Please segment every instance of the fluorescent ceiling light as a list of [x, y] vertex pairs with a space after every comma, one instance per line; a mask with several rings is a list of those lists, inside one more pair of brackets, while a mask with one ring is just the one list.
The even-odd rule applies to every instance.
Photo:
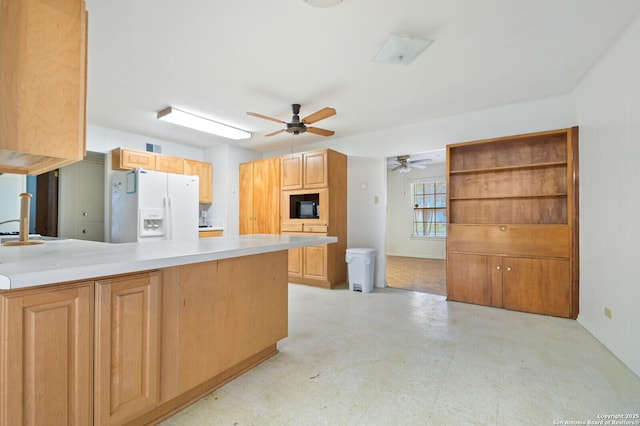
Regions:
[[172, 107], [169, 107], [157, 113], [157, 119], [163, 120], [175, 124], [223, 137], [236, 140], [251, 138], [251, 133], [243, 130], [186, 112]]
[[373, 61], [383, 63], [408, 65], [428, 47], [434, 40], [430, 40], [413, 38], [407, 35], [397, 34], [391, 34], [379, 51], [372, 59]]
[[342, 2], [342, 0], [305, 0], [306, 3], [314, 7], [319, 7], [323, 8], [336, 6]]

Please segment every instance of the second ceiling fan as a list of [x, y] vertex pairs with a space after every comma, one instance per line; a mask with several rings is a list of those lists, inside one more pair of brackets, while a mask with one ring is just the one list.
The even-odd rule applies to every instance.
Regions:
[[285, 124], [285, 128], [279, 130], [265, 135], [266, 136], [272, 136], [285, 131], [294, 135], [296, 135], [307, 132], [323, 136], [331, 136], [335, 134], [334, 131], [308, 126], [308, 125], [332, 116], [336, 114], [336, 110], [332, 108], [326, 107], [301, 119], [299, 118], [300, 104], [292, 104], [292, 111], [293, 115], [290, 123], [279, 119], [252, 112], [247, 112], [247, 114], [253, 116], [280, 123]]

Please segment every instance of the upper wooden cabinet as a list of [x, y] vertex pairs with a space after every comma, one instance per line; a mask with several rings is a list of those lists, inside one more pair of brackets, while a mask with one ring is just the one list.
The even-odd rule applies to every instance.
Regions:
[[184, 174], [184, 159], [179, 157], [170, 156], [158, 154], [155, 154], [155, 170], [158, 171], [172, 173], [180, 174]]
[[451, 145], [447, 147], [448, 205], [447, 261], [447, 283], [449, 300], [463, 301], [551, 315], [576, 318], [578, 313], [578, 238], [577, 234], [578, 214], [578, 128], [573, 128]]
[[87, 20], [85, 2], [81, 0], [68, 0], [52, 2], [44, 2], [36, 0], [1, 1], [0, 16], [0, 108], [2, 116], [0, 123], [0, 172], [36, 175], [82, 160], [86, 152], [85, 137], [86, 100]]
[[156, 170], [156, 156], [154, 153], [124, 148], [117, 148], [112, 151], [112, 170], [132, 170], [138, 168], [149, 170]]
[[240, 181], [239, 207], [240, 215], [239, 234], [255, 234], [260, 233], [275, 234], [280, 233], [280, 171], [281, 163], [278, 157], [245, 163], [241, 163], [239, 167]]
[[343, 154], [337, 152], [332, 150], [321, 150], [292, 154], [282, 157], [282, 189], [287, 190], [304, 189], [323, 188], [329, 186], [331, 177], [329, 173], [329, 168], [334, 168], [337, 166], [330, 166], [331, 163], [336, 163]]
[[199, 202], [202, 204], [211, 204], [213, 200], [213, 192], [212, 188], [213, 184], [213, 166], [211, 163], [198, 161], [194, 160], [184, 159], [184, 175], [199, 175], [199, 184], [200, 198]]
[[112, 170], [132, 170], [136, 168], [188, 175], [195, 175], [199, 176], [199, 193], [200, 191], [199, 203], [204, 204], [211, 204], [213, 200], [212, 192], [213, 180], [213, 165], [210, 163], [187, 159], [126, 148], [121, 147], [111, 150], [112, 160]]

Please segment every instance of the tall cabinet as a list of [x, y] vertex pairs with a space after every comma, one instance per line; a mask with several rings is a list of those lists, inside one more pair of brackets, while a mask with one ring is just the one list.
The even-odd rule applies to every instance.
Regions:
[[578, 312], [579, 269], [578, 251], [578, 127], [565, 129], [457, 144], [447, 146], [448, 211], [447, 256], [447, 299], [515, 310], [576, 319]]
[[275, 157], [267, 159], [244, 163], [240, 163], [239, 174], [240, 185], [239, 204], [239, 231], [240, 235], [249, 234], [280, 234], [280, 182], [281, 164], [279, 158]]
[[[282, 219], [281, 230], [283, 234], [312, 234], [338, 237], [338, 242], [333, 244], [299, 248], [289, 250], [289, 281], [291, 282], [329, 288], [345, 282], [347, 272], [345, 260], [347, 230], [347, 155], [329, 149], [292, 154], [282, 157], [282, 202], [281, 213]], [[300, 203], [315, 203], [315, 217], [301, 217]]]

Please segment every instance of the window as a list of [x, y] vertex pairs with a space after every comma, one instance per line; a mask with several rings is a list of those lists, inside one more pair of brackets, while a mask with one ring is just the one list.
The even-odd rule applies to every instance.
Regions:
[[439, 238], [446, 237], [446, 182], [444, 178], [438, 178], [431, 180], [424, 180], [413, 182], [411, 184], [412, 207], [413, 213], [413, 224], [412, 237], [435, 237]]

